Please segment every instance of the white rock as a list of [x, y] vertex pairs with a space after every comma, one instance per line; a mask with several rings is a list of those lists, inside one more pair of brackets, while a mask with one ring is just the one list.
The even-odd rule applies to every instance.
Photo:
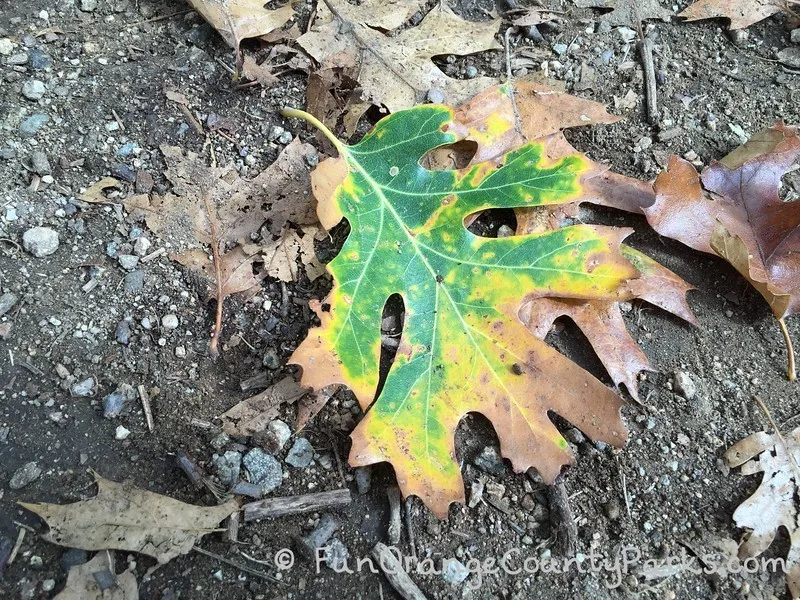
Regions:
[[172, 330], [176, 329], [179, 325], [179, 320], [177, 316], [173, 314], [166, 314], [162, 319], [162, 326], [168, 330]]
[[115, 434], [115, 438], [118, 440], [123, 440], [127, 438], [132, 432], [120, 424], [116, 429]]
[[146, 237], [143, 236], [138, 238], [134, 244], [134, 250], [135, 254], [141, 257], [145, 256], [152, 244]]
[[55, 230], [45, 227], [35, 227], [23, 233], [23, 248], [35, 256], [39, 258], [53, 254], [59, 248], [59, 239], [58, 234]]
[[41, 99], [44, 95], [46, 90], [43, 82], [38, 80], [28, 80], [23, 85], [21, 91], [23, 96], [28, 99], [34, 101]]
[[0, 38], [0, 55], [6, 56], [10, 55], [13, 51], [14, 45], [9, 38]]

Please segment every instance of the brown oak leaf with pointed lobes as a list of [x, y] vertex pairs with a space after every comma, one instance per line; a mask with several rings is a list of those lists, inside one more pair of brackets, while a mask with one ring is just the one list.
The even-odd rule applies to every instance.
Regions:
[[389, 4], [383, 0], [369, 0], [356, 4], [341, 0], [329, 0], [338, 16], [333, 15], [326, 2], [318, 2], [316, 19], [310, 30], [298, 39], [298, 43], [317, 61], [322, 69], [333, 68], [349, 69], [361, 84], [363, 100], [378, 105], [383, 105], [391, 112], [409, 108], [423, 101], [430, 90], [439, 90], [444, 101], [453, 104], [462, 102], [480, 90], [497, 82], [494, 78], [484, 77], [460, 80], [445, 75], [432, 61], [433, 56], [456, 53], [464, 55], [500, 47], [495, 38], [500, 26], [500, 20], [481, 22], [463, 20], [444, 5], [429, 11], [418, 25], [409, 27], [392, 36], [386, 34], [406, 22], [420, 7], [419, 0], [397, 0]]
[[294, 16], [293, 2], [288, 2], [283, 6], [273, 10], [266, 8], [264, 0], [188, 0], [189, 4], [213, 27], [217, 30], [229, 46], [238, 51], [239, 46], [242, 40], [266, 35], [283, 26]]
[[698, 0], [677, 15], [689, 21], [693, 21], [716, 18], [725, 18], [730, 20], [730, 30], [743, 29], [783, 10], [790, 0]]
[[651, 226], [660, 234], [677, 240], [697, 250], [719, 255], [729, 261], [764, 296], [781, 325], [790, 353], [790, 379], [793, 369], [790, 341], [782, 318], [800, 312], [800, 202], [783, 202], [779, 196], [781, 180], [800, 154], [800, 141], [796, 128], [779, 123], [773, 127], [762, 130], [742, 146], [721, 160], [710, 165], [699, 176], [691, 164], [677, 157], [671, 157], [667, 170], [658, 176], [655, 183], [656, 201], [644, 211]]

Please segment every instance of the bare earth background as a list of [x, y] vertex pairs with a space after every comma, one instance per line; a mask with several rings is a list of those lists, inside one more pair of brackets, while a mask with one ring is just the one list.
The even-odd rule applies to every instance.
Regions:
[[[214, 310], [204, 302], [203, 288], [164, 256], [139, 267], [144, 281], [125, 281], [126, 272], [106, 251], [111, 242], [124, 254], [137, 237], [110, 206], [77, 203], [80, 189], [124, 167], [148, 171], [157, 186], [166, 186], [158, 144], [167, 143], [198, 151], [204, 142], [163, 94], [164, 83], [186, 95], [202, 115], [214, 113], [239, 125], [235, 137], [254, 157], [245, 160], [227, 139], [212, 136], [219, 163], [238, 160], [243, 177], [254, 176], [275, 159], [285, 140], [269, 140], [274, 125], [317, 144], [305, 127], [279, 116], [281, 106], [304, 106], [305, 74], [287, 72], [273, 89], [234, 90], [228, 70], [232, 54], [213, 30], [178, 0], [99, 0], [94, 12], [81, 12], [74, 0], [0, 1], [0, 38], [9, 37], [28, 58], [26, 64], [8, 64], [9, 56], [0, 56], [0, 240], [0, 290], [19, 297], [1, 321], [13, 323], [9, 338], [0, 341], [0, 537], [15, 541], [20, 524], [43, 531], [42, 522], [14, 504], [19, 500], [67, 503], [94, 496], [90, 467], [106, 477], [196, 504], [214, 504], [211, 494], [196, 491], [175, 464], [175, 452], [183, 447], [211, 472], [214, 452], [248, 450], [238, 439], [218, 449], [210, 445], [220, 431], [190, 425], [192, 418], [210, 422], [246, 396], [238, 382], [266, 371], [273, 382], [292, 372], [284, 363], [313, 321], [306, 301], [325, 295], [328, 278], [282, 287], [268, 279], [254, 302], [231, 301], [225, 313], [222, 356], [215, 363], [205, 355]], [[740, 540], [731, 515], [760, 481], [726, 469], [720, 457], [730, 444], [769, 425], [751, 397], [760, 396], [784, 431], [800, 425], [800, 387], [784, 378], [785, 352], [778, 328], [762, 298], [727, 264], [657, 237], [642, 219], [607, 211], [594, 215], [600, 221], [637, 228], [631, 242], [698, 287], [689, 300], [703, 326], [697, 330], [647, 305], [633, 303], [625, 319], [658, 372], [647, 374], [640, 385], [646, 408], [631, 404], [623, 410], [632, 435], [627, 447], [618, 453], [571, 433], [579, 463], [564, 476], [579, 529], [579, 550], [614, 558], [624, 546], [636, 547], [644, 559], [710, 552], [721, 539]], [[624, 121], [566, 133], [576, 147], [622, 173], [651, 180], [671, 153], [694, 152], [705, 165], [739, 145], [738, 128], [749, 135], [781, 118], [791, 125], [800, 123], [800, 77], [774, 61], [775, 52], [790, 45], [785, 15], [755, 25], [734, 43], [719, 21], [691, 24], [657, 22], [656, 66], [661, 77], [662, 124], [652, 128], [645, 121], [640, 68], [619, 69], [627, 59], [621, 32], [598, 27], [600, 12], [553, 0], [550, 7], [564, 12], [561, 32], [546, 32], [544, 44], [524, 39], [572, 93], [605, 103]], [[199, 553], [177, 558], [142, 581], [154, 560], [132, 555], [142, 598], [393, 598], [395, 593], [380, 573], [335, 573], [299, 559], [291, 570], [280, 573], [272, 566], [274, 554], [310, 530], [319, 514], [243, 524], [238, 549], [213, 533], [200, 546], [268, 573], [279, 581], [261, 580]], [[547, 557], [553, 542], [543, 485], [503, 466], [475, 459], [498, 440], [482, 417], [470, 416], [459, 429], [458, 447], [467, 486], [485, 476], [508, 505], [508, 515], [487, 504], [451, 507], [449, 519], [439, 522], [414, 500], [412, 524], [417, 556], [484, 560], [518, 547], [525, 556]], [[652, 581], [632, 566], [618, 589], [605, 589], [614, 576], [602, 573], [490, 575], [479, 584], [475, 575], [455, 587], [440, 574], [412, 575], [429, 598], [765, 598], [785, 596], [783, 577], [769, 573], [710, 575], [671, 571]], [[361, 415], [352, 396], [343, 391], [300, 433], [315, 447], [315, 461], [303, 469], [284, 464], [284, 482], [273, 495], [289, 495], [342, 487], [335, 454], [347, 459], [349, 430]], [[344, 465], [345, 482], [356, 494], [337, 533], [354, 562], [387, 536], [386, 488], [394, 479], [386, 464], [370, 469], [371, 481]], [[28, 533], [17, 557], [0, 580], [0, 595], [10, 598], [48, 598], [62, 588], [71, 554]], [[153, 391], [155, 431], [148, 434], [138, 402], [118, 420], [103, 419], [100, 401], [122, 382]], [[574, 325], [562, 322], [547, 340], [600, 376], [606, 377]], [[454, 76], [504, 73], [504, 57], [498, 50], [441, 64]], [[57, 230], [61, 242], [55, 254], [39, 259], [16, 247], [24, 231], [40, 224]], [[494, 6], [491, 0], [457, 0], [451, 6], [465, 18], [485, 19]], [[22, 489], [9, 488], [12, 473], [32, 460], [42, 469], [41, 475]], [[50, 120], [29, 137], [20, 133], [20, 122], [39, 113]], [[33, 101], [20, 94], [25, 83], [35, 79], [45, 84], [41, 99]], [[687, 373], [695, 389], [674, 393], [671, 379], [677, 371]], [[30, 190], [32, 170], [49, 171], [55, 183]], [[68, 382], [95, 379], [85, 398], [71, 395]], [[574, 82], [581, 63], [595, 67], [595, 80]], [[630, 89], [638, 98], [635, 108], [614, 107]], [[767, 555], [784, 556], [789, 543], [780, 536]], [[127, 344], [118, 342], [118, 323], [130, 317]], [[35, 150], [46, 152], [50, 167], [29, 164]], [[35, 33], [50, 26], [64, 31], [51, 42]], [[328, 261], [337, 247], [329, 242], [317, 250]], [[796, 171], [784, 183], [800, 193], [800, 177]], [[176, 315], [178, 328], [163, 328], [162, 316]], [[133, 433], [125, 440], [114, 439], [120, 423]], [[800, 319], [789, 319], [790, 331], [800, 341]], [[551, 47], [572, 42], [569, 52], [559, 57]], [[81, 287], [97, 275], [101, 284], [87, 293]], [[660, 2], [673, 12], [689, 2]], [[286, 408], [281, 418], [293, 424], [294, 409]], [[412, 553], [405, 531], [399, 549]], [[301, 25], [312, 6], [300, 4]], [[240, 549], [265, 565], [243, 560]], [[144, 230], [156, 250], [160, 241]]]

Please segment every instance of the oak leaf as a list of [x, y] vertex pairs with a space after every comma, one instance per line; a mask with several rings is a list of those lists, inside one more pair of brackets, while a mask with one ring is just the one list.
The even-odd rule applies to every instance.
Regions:
[[[429, 91], [437, 89], [450, 104], [461, 102], [497, 81], [485, 76], [460, 81], [446, 75], [432, 61], [433, 56], [456, 53], [464, 55], [500, 47], [495, 38], [500, 26], [500, 21], [477, 22], [464, 20], [442, 5], [431, 10], [418, 25], [402, 29], [395, 36], [388, 33], [405, 23], [422, 6], [418, 0], [399, 0], [389, 3], [384, 0], [366, 0], [358, 4], [337, 0], [318, 3], [316, 20], [310, 31], [301, 36], [297, 41], [323, 69], [348, 69], [361, 85], [363, 101], [384, 106], [391, 112], [409, 108], [424, 100]], [[335, 14], [328, 7], [333, 6]]]
[[655, 182], [656, 201], [644, 210], [648, 222], [660, 234], [677, 240], [697, 250], [719, 255], [732, 264], [765, 298], [782, 328], [789, 351], [789, 378], [794, 379], [793, 356], [784, 317], [800, 312], [800, 201], [783, 202], [779, 196], [782, 176], [790, 169], [800, 153], [800, 139], [795, 128], [779, 123], [775, 126], [764, 129], [720, 161], [712, 163], [699, 175], [691, 164], [678, 157], [671, 157], [667, 169], [658, 176]]
[[[548, 161], [541, 144], [529, 143], [494, 161], [455, 171], [429, 171], [418, 162], [429, 150], [459, 141], [453, 110], [443, 105], [424, 105], [385, 117], [360, 143], [349, 147], [327, 132], [340, 157], [320, 163], [314, 183], [321, 223], [327, 227], [346, 217], [351, 231], [339, 254], [328, 266], [336, 284], [324, 302], [311, 304], [323, 324], [311, 330], [290, 360], [303, 368], [301, 384], [316, 390], [337, 382], [349, 386], [367, 414], [352, 434], [351, 466], [387, 461], [393, 464], [402, 493], [420, 496], [435, 514], [444, 518], [451, 502], [464, 500], [463, 480], [455, 458], [454, 433], [461, 418], [470, 411], [481, 412], [495, 424], [504, 455], [520, 473], [534, 465], [549, 483], [573, 457], [563, 437], [548, 418], [548, 410], [561, 415], [591, 437], [620, 447], [627, 435], [619, 414], [621, 400], [598, 380], [528, 332], [517, 315], [525, 297], [616, 299], [625, 294], [621, 286], [639, 273], [621, 254], [618, 246], [629, 230], [580, 224], [540, 234], [494, 239], [477, 237], [464, 228], [464, 217], [484, 209], [567, 203], [580, 196], [588, 162], [581, 154]], [[377, 400], [381, 344], [381, 309], [395, 292], [404, 299], [405, 317], [400, 346]], [[320, 121], [301, 111], [285, 110], [284, 114], [303, 118], [322, 128]]]
[[692, 21], [716, 18], [728, 18], [732, 30], [745, 28], [785, 9], [792, 0], [698, 0], [682, 11], [678, 16], [682, 17], [688, 21]]
[[762, 432], [755, 433], [737, 442], [726, 451], [725, 457], [729, 467], [740, 467], [743, 475], [763, 474], [762, 481], [756, 492], [735, 509], [733, 517], [737, 526], [749, 530], [749, 534], [738, 550], [740, 559], [759, 556], [771, 545], [779, 529], [784, 527], [789, 535], [790, 545], [785, 564], [786, 583], [792, 598], [800, 598], [800, 531], [796, 498], [799, 492], [800, 478], [800, 428], [796, 428], [787, 436]]
[[[528, 140], [538, 139], [550, 161], [577, 153], [560, 132], [562, 128], [587, 124], [616, 122], [618, 118], [608, 114], [601, 104], [526, 82], [515, 82], [487, 90], [455, 110], [455, 120], [466, 129], [465, 139], [474, 142], [476, 150], [470, 164], [494, 159], [522, 145]], [[519, 313], [522, 320], [538, 338], [544, 339], [555, 319], [567, 315], [581, 328], [614, 382], [624, 385], [633, 398], [638, 400], [636, 376], [640, 370], [651, 370], [647, 358], [627, 331], [617, 301], [564, 299], [533, 299], [524, 305]], [[560, 228], [571, 219], [579, 218], [579, 203], [587, 202], [637, 213], [654, 201], [653, 185], [612, 172], [606, 167], [586, 160], [591, 167], [584, 176], [582, 193], [570, 203], [517, 209], [517, 234], [537, 233]], [[692, 287], [672, 272], [635, 250], [623, 246], [623, 253], [643, 274], [626, 284], [631, 297], [646, 300], [696, 325], [696, 320], [684, 297]], [[448, 164], [440, 149], [429, 154], [430, 163]]]
[[63, 546], [92, 551], [110, 549], [139, 552], [152, 557], [162, 564], [180, 555], [188, 553], [202, 536], [215, 531], [220, 522], [239, 508], [235, 499], [214, 507], [195, 506], [158, 494], [111, 481], [95, 474], [98, 492], [94, 498], [65, 505], [20, 502], [20, 505], [43, 518], [49, 526], [49, 531], [43, 536], [46, 540]]
[[295, 15], [291, 0], [280, 8], [272, 9], [265, 8], [264, 0], [188, 0], [189, 4], [218, 31], [229, 46], [238, 51], [241, 41], [245, 39], [266, 35], [283, 26]]

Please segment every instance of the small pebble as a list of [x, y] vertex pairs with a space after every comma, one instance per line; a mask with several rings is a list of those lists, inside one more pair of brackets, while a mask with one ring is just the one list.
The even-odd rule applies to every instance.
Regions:
[[136, 270], [126, 274], [124, 279], [123, 288], [126, 293], [137, 293], [143, 289], [144, 283], [144, 272], [140, 270]]
[[474, 465], [483, 471], [491, 475], [502, 475], [506, 473], [506, 467], [503, 460], [494, 446], [486, 446], [481, 453], [473, 461]]
[[296, 439], [285, 460], [290, 465], [297, 468], [304, 468], [310, 465], [313, 459], [314, 451], [312, 446], [308, 440], [302, 437]]
[[91, 377], [75, 383], [70, 387], [71, 394], [76, 397], [88, 397], [93, 393], [95, 385], [95, 380]]
[[179, 325], [179, 321], [178, 317], [174, 314], [167, 314], [162, 318], [161, 323], [164, 329], [171, 330], [177, 329]]
[[125, 181], [129, 183], [134, 183], [136, 180], [136, 174], [131, 168], [126, 165], [122, 164], [113, 164], [110, 170], [111, 175], [116, 178]]
[[37, 101], [43, 97], [46, 91], [44, 83], [38, 80], [29, 80], [24, 83], [21, 90], [22, 95], [26, 98], [33, 101]]
[[0, 295], [0, 317], [4, 316], [18, 301], [18, 296], [10, 291]]
[[27, 64], [29, 59], [29, 55], [24, 52], [20, 52], [10, 56], [6, 60], [6, 64], [12, 66], [22, 66]]
[[568, 47], [566, 44], [560, 43], [558, 43], [553, 45], [553, 52], [559, 56], [561, 56], [567, 51]]
[[59, 248], [59, 238], [58, 234], [55, 230], [44, 227], [35, 227], [26, 231], [23, 235], [23, 247], [34, 256], [38, 258], [44, 257], [53, 254]]
[[369, 492], [371, 487], [371, 470], [367, 467], [358, 467], [355, 471], [355, 480], [357, 488], [359, 494], [363, 495]]
[[688, 400], [692, 400], [695, 396], [697, 391], [696, 385], [688, 373], [681, 371], [677, 371], [673, 376], [672, 382], [674, 391]]
[[50, 121], [49, 115], [43, 114], [33, 114], [22, 122], [19, 127], [19, 130], [22, 135], [26, 137], [33, 137], [44, 125]]
[[446, 567], [442, 570], [442, 578], [451, 585], [455, 586], [460, 584], [469, 576], [470, 572], [463, 563], [456, 559], [451, 557], [447, 561]]
[[41, 468], [37, 464], [36, 462], [28, 462], [14, 472], [9, 482], [9, 487], [12, 489], [21, 489], [38, 479], [42, 472]]
[[478, 75], [478, 71], [476, 67], [475, 67], [471, 65], [466, 67], [465, 72], [466, 77], [470, 79], [474, 78]]
[[45, 592], [51, 592], [55, 587], [56, 583], [54, 579], [47, 579], [42, 582], [42, 591]]
[[242, 457], [241, 453], [233, 451], [228, 451], [221, 455], [214, 455], [212, 461], [218, 478], [221, 484], [227, 487], [235, 485], [239, 479], [239, 473], [242, 462]]
[[62, 554], [59, 560], [59, 564], [64, 571], [69, 571], [70, 568], [86, 563], [88, 559], [88, 555], [87, 551], [80, 549], [72, 548]]
[[35, 173], [43, 176], [51, 173], [51, 167], [46, 153], [38, 150], [32, 153], [31, 158], [31, 166]]
[[262, 495], [266, 495], [278, 488], [283, 483], [283, 475], [281, 465], [276, 459], [259, 448], [254, 448], [244, 456], [243, 463], [250, 474], [252, 482], [262, 487]]
[[293, 137], [292, 133], [288, 131], [285, 131], [279, 136], [278, 141], [279, 143], [284, 145], [288, 144], [292, 141]]
[[29, 51], [28, 67], [35, 71], [42, 71], [50, 69], [53, 65], [53, 61], [49, 54], [37, 48], [34, 48]]
[[285, 423], [277, 418], [269, 423], [264, 431], [255, 436], [259, 445], [271, 454], [275, 454], [281, 451], [291, 437], [291, 428]]
[[98, 5], [98, 0], [81, 0], [80, 6], [80, 10], [84, 12], [91, 12], [95, 11]]
[[800, 44], [800, 28], [793, 29], [790, 35], [790, 39], [792, 43]]
[[178, 358], [185, 358], [187, 355], [187, 351], [185, 347], [183, 346], [177, 346], [175, 349], [175, 356]]
[[5, 56], [10, 55], [13, 51], [14, 45], [9, 38], [0, 38], [0, 55]]
[[134, 253], [140, 257], [145, 256], [148, 252], [151, 246], [151, 243], [147, 237], [141, 236], [136, 241], [134, 244]]
[[444, 102], [445, 98], [444, 92], [437, 88], [430, 88], [427, 94], [427, 100], [432, 103], [436, 104], [440, 104]]
[[138, 264], [139, 260], [139, 256], [127, 254], [119, 254], [117, 257], [118, 262], [122, 268], [128, 271], [132, 271]]
[[131, 431], [119, 424], [115, 431], [115, 439], [120, 440], [124, 440], [130, 436]]
[[118, 324], [115, 333], [115, 339], [121, 344], [125, 345], [129, 344], [130, 340], [131, 332], [130, 323], [128, 319], [122, 319]]

